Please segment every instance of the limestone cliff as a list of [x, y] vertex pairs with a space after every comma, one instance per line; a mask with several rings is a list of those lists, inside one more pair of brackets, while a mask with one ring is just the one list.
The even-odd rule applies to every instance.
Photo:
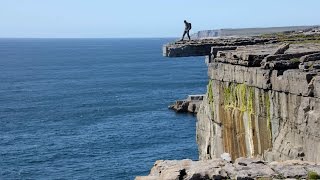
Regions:
[[202, 40], [197, 40], [186, 42], [178, 42], [166, 45], [164, 49], [164, 55], [170, 57], [193, 56], [200, 56], [207, 55], [208, 71], [209, 80], [207, 93], [199, 109], [197, 125], [197, 141], [199, 148], [199, 160], [216, 158], [225, 152], [230, 153], [233, 159], [240, 157], [262, 157], [266, 160], [300, 159], [315, 162], [320, 162], [320, 113], [320, 41], [319, 28], [308, 31], [291, 33], [273, 34], [256, 37], [242, 38], [229, 38]]
[[[275, 34], [246, 38], [232, 38], [197, 40], [171, 43], [164, 46], [163, 54], [168, 57], [197, 56], [205, 56], [208, 64], [208, 78], [207, 92], [204, 96], [197, 113], [197, 139], [200, 161], [193, 162], [189, 160], [177, 161], [157, 161], [149, 176], [136, 179], [206, 179], [241, 178], [245, 179], [272, 178], [306, 178], [308, 173], [315, 171], [318, 179], [320, 172], [319, 165], [320, 159], [320, 32], [318, 28], [310, 31], [286, 34]], [[290, 167], [285, 168], [279, 162], [267, 163], [273, 161], [292, 160], [295, 159], [299, 161], [287, 161]], [[318, 163], [316, 169], [310, 170], [306, 161]], [[230, 155], [235, 164], [230, 164]], [[281, 170], [287, 169], [286, 174]], [[293, 168], [297, 164], [299, 169]], [[223, 157], [228, 153], [228, 158]], [[279, 167], [273, 166], [275, 164], [280, 165]], [[244, 159], [239, 157], [245, 157], [250, 159]]]
[[199, 158], [203, 160], [218, 157], [225, 152], [231, 153], [233, 159], [240, 157], [249, 157], [262, 156], [266, 160], [277, 160], [298, 159], [316, 162], [320, 162], [320, 76], [318, 63], [320, 62], [320, 44], [309, 43], [287, 45], [286, 49], [280, 54], [275, 53], [284, 45], [278, 44], [258, 45], [239, 47], [234, 50], [220, 51], [212, 55], [208, 68], [209, 81], [207, 94], [198, 112], [197, 133], [197, 140], [199, 147]]

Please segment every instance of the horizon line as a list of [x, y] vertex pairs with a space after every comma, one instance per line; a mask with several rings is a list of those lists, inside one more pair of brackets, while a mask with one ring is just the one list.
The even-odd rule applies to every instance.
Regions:
[[0, 39], [161, 39], [176, 38], [180, 38], [178, 37], [0, 37]]
[[[59, 37], [31, 37], [33, 36], [28, 37], [24, 37], [20, 36], [22, 37], [0, 37], [0, 39], [152, 39], [159, 38], [157, 39], [166, 38], [179, 38], [179, 36], [173, 37], [154, 37], [150, 36], [142, 37], [144, 36], [130, 37], [123, 36], [121, 37], [63, 37], [65, 36]], [[227, 30], [235, 30], [254, 29], [278, 28], [295, 27], [320, 27], [320, 25], [312, 24], [314, 25], [308, 25], [304, 24], [306, 25], [296, 25], [278, 26], [272, 26], [266, 27], [268, 26], [246, 27], [238, 27], [222, 28], [202, 30], [197, 30], [199, 31], [192, 32], [192, 34], [197, 34], [198, 32], [207, 31]]]

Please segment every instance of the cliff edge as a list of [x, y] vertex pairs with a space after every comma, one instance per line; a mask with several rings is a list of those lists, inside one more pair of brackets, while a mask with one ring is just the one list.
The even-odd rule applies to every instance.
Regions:
[[[303, 163], [307, 161], [320, 164], [320, 48], [320, 38], [319, 29], [312, 29], [306, 32], [296, 32], [288, 34], [281, 33], [245, 38], [241, 37], [237, 38], [206, 39], [171, 43], [164, 46], [163, 51], [164, 56], [171, 57], [194, 56], [206, 56], [206, 61], [208, 65], [208, 78], [207, 92], [204, 96], [197, 114], [196, 138], [198, 145], [200, 161], [193, 163], [185, 160], [172, 162], [168, 171], [172, 173], [181, 172], [171, 166], [177, 167], [192, 166], [190, 172], [194, 172], [194, 166], [198, 168], [211, 169], [209, 174], [202, 172], [201, 176], [189, 179], [215, 179], [216, 175], [222, 178], [220, 171], [213, 176], [214, 168], [223, 168], [230, 165], [224, 164], [216, 165], [205, 162], [211, 162], [225, 154], [230, 154], [230, 160], [236, 162], [234, 169], [239, 163], [238, 158], [245, 157], [250, 161], [258, 157], [266, 166], [266, 162], [296, 160]], [[240, 177], [249, 179], [257, 178], [261, 176], [252, 177], [250, 172], [243, 176], [237, 170], [236, 175], [227, 174], [226, 178]], [[188, 179], [184, 171], [184, 175], [179, 174], [178, 179]], [[306, 178], [306, 174], [292, 177], [296, 178]], [[260, 177], [277, 178], [275, 175], [265, 176]], [[150, 178], [160, 179], [162, 169], [157, 177]], [[291, 178], [290, 174], [284, 178]], [[295, 173], [294, 168], [290, 173]], [[268, 164], [266, 168], [271, 168]]]

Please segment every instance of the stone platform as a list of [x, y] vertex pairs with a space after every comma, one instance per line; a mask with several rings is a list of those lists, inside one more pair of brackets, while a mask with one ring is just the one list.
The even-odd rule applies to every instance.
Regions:
[[312, 31], [308, 32], [288, 34], [268, 34], [263, 36], [249, 37], [227, 37], [211, 39], [199, 39], [187, 41], [178, 41], [167, 44], [163, 46], [163, 56], [168, 57], [180, 57], [201, 56], [209, 56], [213, 53], [222, 50], [233, 50], [239, 46], [260, 45], [272, 44], [279, 43], [283, 43], [288, 42], [286, 43], [313, 42], [320, 42], [320, 34]]
[[220, 50], [234, 49], [236, 45], [237, 46], [252, 45], [257, 44], [272, 43], [276, 42], [274, 38], [227, 38], [223, 39], [203, 39], [199, 40], [183, 41], [179, 41], [167, 44], [163, 46], [163, 56], [168, 57], [182, 57], [199, 56], [203, 56], [210, 55], [212, 46], [213, 47], [219, 47], [222, 49]]
[[167, 161], [160, 160], [155, 163], [149, 175], [145, 176], [136, 177], [136, 180], [198, 180], [233, 179], [249, 180], [258, 179], [270, 180], [273, 179], [285, 179], [289, 178], [294, 179], [320, 179], [320, 166], [314, 163], [296, 160], [292, 160], [281, 162], [266, 162], [260, 159], [238, 158], [234, 163], [228, 162], [222, 159], [215, 159], [204, 161], [183, 160], [179, 161], [175, 160]]

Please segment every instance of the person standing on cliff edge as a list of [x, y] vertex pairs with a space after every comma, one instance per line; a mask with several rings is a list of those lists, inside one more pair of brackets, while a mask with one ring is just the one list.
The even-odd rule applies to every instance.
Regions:
[[189, 32], [191, 29], [192, 28], [191, 23], [190, 23], [185, 20], [184, 19], [185, 27], [185, 28], [181, 41], [183, 41], [186, 34], [187, 34], [187, 35], [189, 39], [190, 42], [190, 37]]

